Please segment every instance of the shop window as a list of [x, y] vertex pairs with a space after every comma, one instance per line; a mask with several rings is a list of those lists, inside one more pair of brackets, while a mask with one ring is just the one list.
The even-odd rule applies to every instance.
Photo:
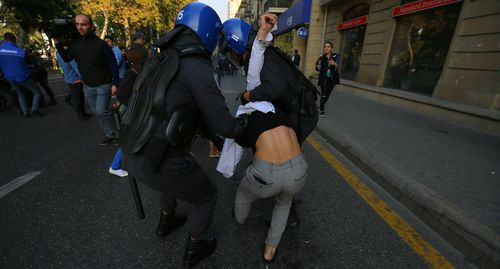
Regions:
[[384, 84], [387, 87], [399, 89], [423, 94], [431, 96], [443, 69], [444, 64], [453, 35], [460, 10], [462, 4], [451, 4], [443, 7], [420, 12], [409, 15], [398, 17], [396, 32], [392, 44], [388, 68]]
[[[366, 28], [366, 24], [365, 24], [342, 30], [341, 59], [341, 78], [354, 80], [359, 68]], [[344, 22], [368, 15], [369, 11], [369, 4], [361, 4], [353, 7], [344, 13], [343, 20]]]

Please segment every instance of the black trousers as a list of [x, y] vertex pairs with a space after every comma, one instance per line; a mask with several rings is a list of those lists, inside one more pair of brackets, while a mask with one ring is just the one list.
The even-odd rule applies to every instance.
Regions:
[[192, 205], [192, 209], [189, 215], [188, 222], [188, 228], [190, 235], [196, 238], [208, 238], [211, 234], [211, 224], [216, 205], [217, 197], [217, 189], [200, 166], [189, 153], [183, 156], [164, 160], [161, 165], [158, 172], [154, 174], [145, 173], [143, 168], [144, 160], [143, 156], [131, 155], [125, 157], [126, 164], [129, 174], [151, 188], [162, 193], [161, 202], [161, 206], [163, 211], [173, 212], [177, 204], [176, 198]]
[[17, 100], [15, 92], [11, 90], [11, 87], [9, 83], [5, 81], [0, 81], [0, 96], [5, 99], [6, 102], [8, 106], [13, 105], [17, 105]]
[[329, 97], [335, 86], [335, 85], [333, 82], [333, 80], [327, 78], [324, 83], [320, 85], [321, 89], [320, 107], [319, 108], [320, 111], [324, 111], [324, 107], [329, 98]]
[[37, 73], [37, 78], [36, 80], [47, 94], [51, 100], [55, 100], [55, 95], [53, 91], [50, 87], [48, 83], [48, 73], [46, 70], [42, 70], [41, 72], [40, 70], [38, 75]]
[[85, 112], [84, 105], [84, 100], [83, 85], [80, 81], [79, 83], [69, 83], [67, 84], [70, 89], [71, 101], [75, 110], [77, 114], [77, 115], [82, 116], [86, 114]]

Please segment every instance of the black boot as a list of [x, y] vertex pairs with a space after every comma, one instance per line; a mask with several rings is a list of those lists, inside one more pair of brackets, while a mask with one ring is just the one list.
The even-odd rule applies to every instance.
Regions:
[[214, 252], [216, 248], [216, 239], [212, 238], [207, 240], [198, 239], [193, 239], [189, 235], [186, 247], [185, 254], [183, 259], [183, 263], [184, 267], [190, 268], [198, 264], [200, 261]]
[[163, 211], [161, 211], [159, 222], [157, 227], [156, 234], [161, 237], [165, 237], [174, 229], [179, 227], [185, 223], [187, 218], [186, 215], [182, 214], [175, 215], [175, 212], [171, 213]]

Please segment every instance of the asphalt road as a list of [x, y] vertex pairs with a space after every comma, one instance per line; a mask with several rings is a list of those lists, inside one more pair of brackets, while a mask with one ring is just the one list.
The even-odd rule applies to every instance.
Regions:
[[[17, 179], [33, 178], [0, 198], [0, 268], [181, 268], [187, 232], [185, 225], [163, 240], [154, 235], [159, 213], [159, 194], [140, 185], [146, 216], [145, 220], [138, 220], [127, 180], [111, 176], [107, 171], [117, 146], [98, 146], [102, 133], [94, 117], [90, 122], [79, 122], [70, 106], [59, 97], [59, 104], [44, 109], [45, 117], [25, 119], [11, 110], [0, 111], [0, 189]], [[278, 250], [276, 261], [267, 267], [275, 268], [429, 268], [429, 263], [398, 235], [397, 230], [391, 228], [324, 158], [309, 144], [305, 142], [304, 149], [310, 168], [308, 182], [297, 198], [301, 223], [299, 227], [287, 229]], [[199, 264], [198, 268], [267, 268], [261, 259], [263, 244], [267, 230], [266, 223], [272, 209], [272, 200], [255, 202], [246, 230], [239, 227], [230, 216], [230, 211], [239, 180], [251, 158], [251, 152], [247, 151], [234, 177], [227, 180], [214, 170], [218, 159], [208, 158], [208, 142], [199, 138], [192, 149], [195, 157], [218, 187], [218, 204], [214, 220], [219, 244], [216, 253]], [[378, 187], [319, 137], [315, 136], [327, 150], [341, 161], [398, 214], [404, 219], [447, 260], [457, 268], [471, 268], [456, 251]], [[236, 106], [235, 98], [243, 86], [242, 77], [235, 76], [222, 79], [222, 89], [229, 107], [233, 110]], [[64, 92], [65, 85], [59, 81], [50, 81], [59, 96]], [[190, 211], [188, 204], [180, 203], [179, 208], [186, 213]]]

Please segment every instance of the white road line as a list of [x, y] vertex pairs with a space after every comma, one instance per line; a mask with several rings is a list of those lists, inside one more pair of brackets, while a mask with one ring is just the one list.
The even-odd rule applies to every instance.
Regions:
[[44, 171], [34, 171], [26, 174], [15, 179], [9, 183], [1, 187], [0, 188], [0, 199], [2, 198], [11, 192], [15, 190], [23, 185], [27, 183], [42, 173]]

